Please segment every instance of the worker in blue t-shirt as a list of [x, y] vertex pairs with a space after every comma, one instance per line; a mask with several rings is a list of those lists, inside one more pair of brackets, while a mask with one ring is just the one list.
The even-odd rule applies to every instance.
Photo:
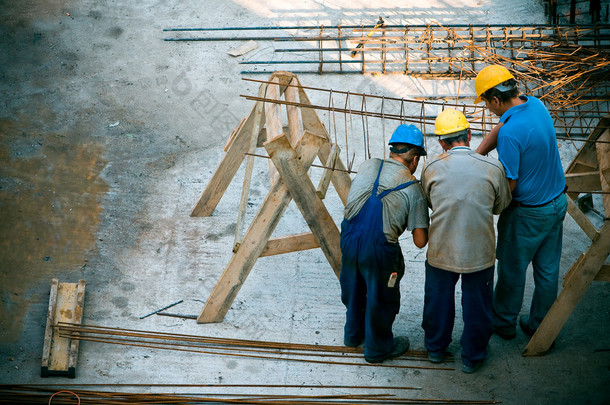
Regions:
[[498, 276], [493, 301], [494, 333], [507, 340], [513, 339], [516, 335], [516, 326], [523, 299], [527, 266], [532, 263], [535, 288], [529, 313], [519, 318], [519, 327], [531, 338], [557, 297], [560, 259], [562, 247], [563, 221], [567, 210], [566, 183], [558, 149], [553, 121], [547, 109], [540, 100], [532, 96], [519, 95], [516, 80], [507, 69], [499, 65], [490, 65], [480, 71], [475, 79], [476, 103], [484, 101], [488, 109], [500, 118], [500, 122], [483, 141], [476, 152], [485, 154], [497, 147], [498, 156], [505, 169], [513, 199], [509, 207], [502, 212], [498, 220], [497, 267]]

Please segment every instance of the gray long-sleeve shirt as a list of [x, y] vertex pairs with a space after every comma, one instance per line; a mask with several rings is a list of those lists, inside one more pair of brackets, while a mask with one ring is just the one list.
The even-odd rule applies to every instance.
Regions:
[[432, 209], [427, 256], [428, 262], [434, 267], [458, 273], [468, 273], [486, 269], [495, 263], [495, 235], [493, 215], [501, 212], [511, 202], [511, 193], [502, 164], [496, 159], [479, 155], [466, 146], [459, 146], [428, 160], [422, 170], [421, 180], [424, 192]]

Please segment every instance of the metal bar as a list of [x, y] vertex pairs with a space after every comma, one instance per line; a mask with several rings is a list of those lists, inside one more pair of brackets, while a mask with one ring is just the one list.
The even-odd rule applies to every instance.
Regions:
[[[164, 28], [163, 32], [207, 31], [227, 31], [278, 30], [319, 30], [320, 25], [300, 26], [294, 25], [292, 26], [266, 26], [244, 27], [202, 27], [196, 28]], [[574, 25], [540, 24], [528, 24], [515, 26], [511, 24], [453, 24], [445, 27], [464, 28], [468, 29], [471, 27], [479, 29], [483, 29], [488, 27], [500, 29], [506, 27], [517, 29], [519, 28], [528, 30], [539, 29], [555, 30], [561, 28], [573, 29]], [[375, 28], [375, 24], [363, 25], [344, 25], [324, 26], [328, 29], [335, 29], [340, 28], [358, 31], [370, 30]], [[601, 29], [610, 27], [608, 24], [581, 24], [577, 27], [593, 30], [600, 26]], [[387, 31], [402, 30], [406, 27], [402, 24], [387, 24], [385, 27]], [[430, 26], [427, 24], [410, 24], [407, 26], [417, 29], [424, 29]], [[434, 28], [441, 29], [445, 28], [443, 26]]]
[[150, 316], [155, 314], [172, 307], [183, 302], [182, 298], [181, 300], [178, 301], [159, 309], [148, 314], [140, 317], [140, 319], [143, 319]]

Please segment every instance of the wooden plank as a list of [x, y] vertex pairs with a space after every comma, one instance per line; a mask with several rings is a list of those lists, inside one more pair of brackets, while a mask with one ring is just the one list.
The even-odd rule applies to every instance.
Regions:
[[597, 237], [598, 233], [597, 229], [586, 216], [578, 207], [571, 198], [566, 199], [568, 202], [567, 211], [574, 220], [591, 240], [593, 240]]
[[565, 287], [574, 273], [575, 269], [579, 268], [581, 262], [584, 258], [585, 257], [585, 253], [581, 253], [581, 254], [577, 260], [576, 260], [568, 271], [564, 276], [564, 280], [562, 284], [562, 288], [566, 288]]
[[[204, 323], [221, 322], [226, 314], [240, 289], [257, 260], [291, 200], [290, 194], [286, 186], [282, 181], [274, 183], [248, 230], [238, 251], [233, 255], [197, 319], [197, 323]], [[305, 169], [309, 169], [325, 139], [306, 131], [297, 149], [297, 153]]]
[[341, 266], [340, 233], [334, 221], [321, 199], [317, 196], [315, 188], [306, 171], [300, 163], [299, 159], [286, 136], [282, 136], [267, 142], [265, 147], [280, 175], [283, 182], [286, 186], [312, 232], [318, 241], [323, 252], [338, 278], [340, 274]]
[[230, 147], [234, 140], [237, 134], [241, 129], [246, 121], [246, 117], [244, 117], [240, 122], [237, 127], [233, 130], [231, 134], [227, 140], [223, 149], [224, 152], [226, 153]]
[[610, 282], [610, 265], [603, 265], [598, 273], [595, 278], [594, 281], [601, 281]]
[[[598, 170], [598, 162], [596, 150], [596, 143], [592, 142], [585, 142], [572, 161], [566, 170], [566, 173], [586, 172], [593, 170]], [[596, 127], [587, 138], [587, 140], [592, 141], [597, 140], [610, 124], [610, 115], [606, 115], [601, 119]]]
[[590, 172], [570, 173], [566, 173], [565, 177], [568, 190], [577, 190], [581, 192], [587, 192], [600, 190], [601, 187], [599, 171], [588, 171]]
[[45, 339], [43, 351], [43, 358], [41, 372], [41, 377], [56, 376], [63, 376], [74, 378], [75, 374], [78, 352], [78, 341], [68, 338], [59, 336], [56, 327], [58, 323], [62, 322], [80, 324], [82, 320], [82, 314], [84, 301], [85, 287], [85, 281], [80, 279], [79, 283], [59, 283], [57, 279], [53, 279], [50, 298], [49, 311], [52, 311], [52, 315], [47, 314], [47, 329], [50, 324], [51, 334], [49, 339], [45, 330]]
[[[605, 143], [610, 141], [610, 129], [606, 129], [600, 136], [598, 140], [602, 142], [596, 144], [598, 162], [599, 166], [599, 176], [601, 183], [601, 190], [606, 193], [610, 193], [610, 143]], [[603, 194], [603, 200], [605, 217], [610, 217], [610, 194]]]
[[599, 235], [592, 243], [582, 260], [577, 265], [568, 281], [523, 352], [523, 356], [536, 356], [545, 354], [591, 283], [596, 277], [610, 253], [610, 222], [606, 221], [600, 230]]
[[[242, 230], [243, 218], [245, 215], [249, 193], [255, 156], [249, 155], [246, 159], [246, 164], [240, 202], [235, 230], [234, 245], [233, 251], [235, 252], [238, 249], [242, 239]], [[255, 116], [254, 123], [250, 137], [251, 137], [248, 152], [251, 154], [255, 153], [259, 130], [263, 125], [263, 107], [262, 103], [256, 103], [254, 114]], [[264, 96], [266, 89], [266, 84], [262, 84], [259, 88], [259, 97]]]
[[339, 154], [339, 148], [337, 144], [333, 144], [331, 148], [326, 167], [323, 172], [317, 188], [316, 193], [320, 199], [324, 199], [334, 172], [333, 168], [335, 167], [335, 164]]
[[[77, 287], [76, 302], [76, 306], [75, 306], [73, 323], [78, 324], [82, 324], [82, 318], [84, 306], [85, 291], [86, 285], [85, 280], [79, 280]], [[68, 367], [69, 376], [73, 378], [75, 377], [76, 366], [77, 364], [79, 344], [80, 340], [76, 339], [71, 339], [69, 352]]]
[[310, 232], [300, 234], [292, 235], [270, 239], [261, 253], [260, 257], [289, 253], [312, 249], [320, 247], [318, 242], [314, 235]]
[[51, 284], [50, 294], [44, 338], [43, 345], [43, 351], [41, 365], [41, 377], [48, 377], [48, 369], [49, 365], [53, 332], [53, 327], [55, 324], [55, 316], [57, 300], [58, 285], [59, 283], [57, 278], [53, 278]]
[[[593, 170], [598, 171], [598, 165], [596, 142], [585, 142], [576, 155], [566, 170], [566, 173], [588, 172]], [[596, 141], [610, 124], [610, 115], [607, 115], [602, 118], [587, 138], [588, 141]]]
[[[73, 283], [61, 283], [60, 281], [58, 290], [56, 311], [55, 316], [55, 325], [60, 322], [68, 322], [72, 323], [74, 319], [74, 309], [76, 305], [77, 284]], [[58, 334], [54, 332], [52, 340], [50, 360], [49, 367], [49, 371], [67, 371], [69, 360], [69, 349], [70, 339], [58, 336]]]
[[[267, 140], [267, 141], [284, 134], [281, 116], [280, 104], [264, 102]], [[273, 77], [270, 81], [277, 84], [268, 84], [266, 95], [266, 99], [271, 99], [280, 100], [280, 91], [279, 80], [277, 77]], [[268, 161], [270, 185], [278, 181], [279, 175], [271, 161]]]
[[[288, 123], [288, 138], [292, 147], [295, 147], [302, 136], [303, 128], [300, 116], [300, 111], [299, 107], [292, 105], [287, 105], [286, 107]], [[292, 85], [286, 87], [284, 95], [287, 102], [298, 103], [298, 88], [292, 86], [299, 84], [297, 79], [293, 78], [289, 84]]]
[[257, 102], [248, 117], [245, 123], [241, 127], [230, 146], [229, 149], [219, 164], [213, 176], [191, 213], [192, 217], [210, 216], [219, 202], [239, 168], [244, 158], [250, 144], [250, 137], [254, 123], [256, 118], [255, 113]]

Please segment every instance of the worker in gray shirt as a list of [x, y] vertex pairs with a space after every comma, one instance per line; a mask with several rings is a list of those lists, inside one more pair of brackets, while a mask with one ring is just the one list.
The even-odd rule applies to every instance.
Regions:
[[434, 129], [444, 153], [427, 161], [422, 170], [422, 185], [432, 211], [426, 265], [424, 311], [422, 324], [425, 334], [425, 344], [430, 361], [442, 362], [447, 348], [451, 341], [455, 315], [455, 286], [461, 275], [462, 282], [462, 304], [464, 327], [461, 339], [463, 371], [469, 373], [476, 371], [486, 358], [488, 342], [493, 332], [492, 313], [492, 302], [495, 256], [495, 236], [493, 215], [498, 214], [510, 203], [511, 193], [502, 164], [496, 159], [479, 155], [469, 147], [471, 138], [470, 125], [462, 113], [453, 109], [446, 109], [437, 116]]

